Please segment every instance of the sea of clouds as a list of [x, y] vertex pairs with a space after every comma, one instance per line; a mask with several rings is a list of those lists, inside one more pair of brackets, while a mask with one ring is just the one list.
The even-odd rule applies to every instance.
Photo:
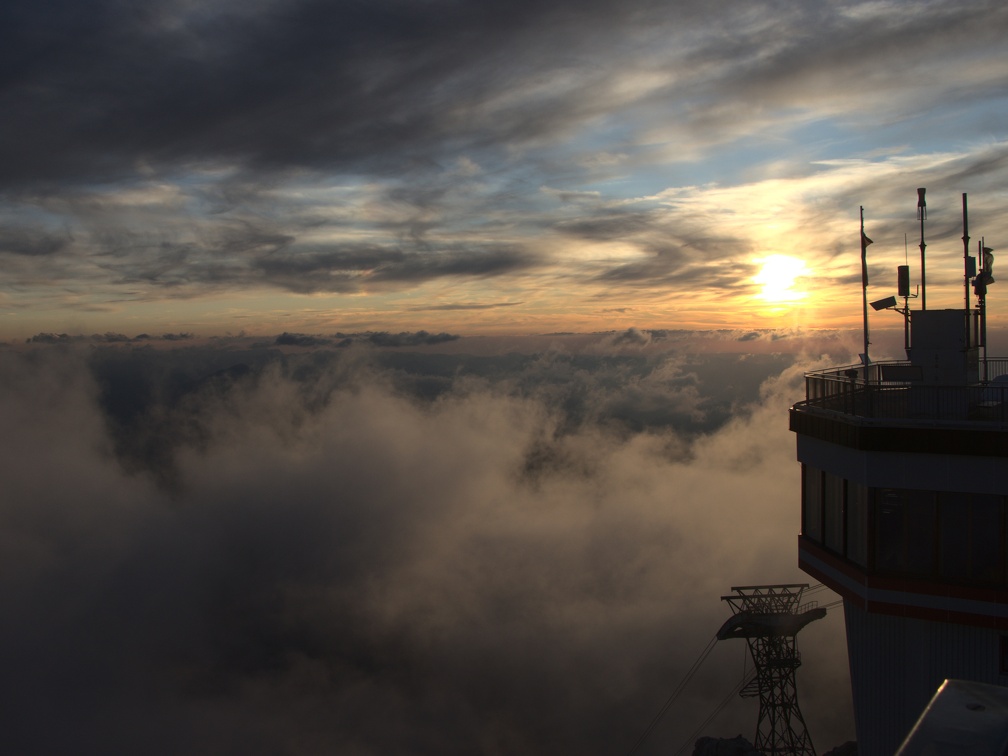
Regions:
[[[786, 409], [803, 395], [803, 372], [817, 362], [798, 353], [646, 351], [653, 338], [630, 332], [573, 348], [510, 348], [475, 356], [453, 339], [402, 349], [354, 340], [348, 345], [198, 345], [161, 349], [146, 344], [38, 343], [0, 352], [0, 602], [0, 725], [6, 750], [19, 753], [618, 754], [627, 753], [730, 612], [719, 598], [735, 585], [812, 581], [797, 569], [799, 474]], [[801, 633], [800, 699], [811, 734], [821, 751], [854, 737], [841, 612], [839, 608]], [[751, 667], [740, 640], [721, 642], [639, 752], [674, 753]], [[736, 699], [700, 735], [754, 737], [757, 701]]]

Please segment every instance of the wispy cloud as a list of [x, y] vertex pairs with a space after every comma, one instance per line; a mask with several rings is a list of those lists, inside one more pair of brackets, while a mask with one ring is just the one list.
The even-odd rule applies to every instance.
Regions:
[[[43, 8], [23, 1], [7, 4], [1, 31], [7, 75], [0, 105], [0, 272], [12, 308], [51, 314], [84, 299], [93, 310], [135, 311], [137, 301], [163, 321], [170, 302], [243, 292], [268, 302], [271, 290], [307, 295], [331, 294], [342, 310], [371, 308], [384, 327], [402, 323], [403, 303], [384, 295], [420, 289], [429, 301], [521, 301], [522, 322], [560, 325], [559, 293], [583, 322], [629, 306], [631, 297], [645, 297], [659, 326], [683, 315], [659, 304], [663, 292], [694, 311], [691, 324], [722, 325], [726, 314], [710, 319], [700, 303], [720, 290], [737, 309], [735, 325], [748, 325], [751, 265], [769, 243], [801, 247], [826, 289], [847, 279], [828, 263], [846, 244], [850, 213], [863, 203], [891, 224], [899, 203], [890, 193], [927, 185], [937, 192], [974, 194], [978, 229], [1003, 196], [1005, 83], [1001, 72], [1008, 12], [994, 2], [792, 4], [788, 3], [570, 3], [566, 2], [337, 6], [311, 0], [194, 6], [165, 1], [124, 12], [115, 4], [93, 0]], [[834, 291], [816, 316], [839, 318]]]

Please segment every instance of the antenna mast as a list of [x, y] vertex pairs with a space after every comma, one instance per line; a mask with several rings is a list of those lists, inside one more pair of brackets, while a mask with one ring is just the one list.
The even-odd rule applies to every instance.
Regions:
[[968, 232], [967, 195], [964, 191], [962, 198], [963, 232], [962, 240], [964, 247], [964, 309], [969, 312], [970, 306], [970, 281], [971, 277], [975, 276], [975, 272], [971, 272], [970, 267], [969, 244], [970, 238]]
[[869, 343], [867, 291], [868, 281], [866, 254], [867, 246], [873, 242], [867, 237], [864, 231], [864, 213], [863, 206], [860, 206], [860, 213], [861, 231], [860, 229], [861, 246], [862, 287], [863, 291], [863, 324], [864, 346], [863, 360], [864, 368], [864, 378], [866, 385], [869, 377]]
[[986, 294], [988, 285], [994, 282], [992, 271], [994, 259], [992, 249], [985, 246], [985, 239], [981, 237], [979, 248], [982, 267], [974, 281], [974, 289], [979, 301], [980, 331], [980, 345], [984, 349], [983, 370], [983, 381], [986, 382], [988, 378], [987, 371], [987, 347], [986, 340], [987, 336], [986, 317]]
[[917, 214], [920, 221], [920, 245], [921, 276], [920, 287], [921, 309], [926, 311], [926, 288], [925, 265], [925, 249], [926, 245], [924, 239], [924, 222], [926, 218], [926, 203], [925, 196], [926, 188], [917, 188], [918, 197]]

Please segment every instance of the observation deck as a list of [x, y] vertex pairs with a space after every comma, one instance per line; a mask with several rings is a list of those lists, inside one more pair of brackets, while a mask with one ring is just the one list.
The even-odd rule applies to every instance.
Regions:
[[790, 429], [799, 434], [865, 451], [897, 450], [916, 453], [929, 452], [958, 455], [979, 454], [1008, 457], [1008, 374], [1008, 357], [984, 360], [978, 367], [987, 380], [966, 384], [941, 384], [928, 382], [920, 365], [909, 361], [889, 361], [832, 368], [808, 373], [805, 378], [806, 399], [795, 404], [790, 411]]
[[790, 429], [796, 433], [798, 461], [802, 463], [802, 519], [798, 561], [803, 570], [828, 584], [852, 604], [872, 612], [944, 620], [954, 616], [963, 623], [1008, 629], [1008, 477], [1005, 473], [1008, 450], [1008, 359], [978, 357], [975, 311], [941, 310], [912, 312], [913, 346], [908, 349], [909, 359], [830, 368], [806, 374], [806, 397], [790, 409]]
[[1008, 358], [986, 359], [980, 366], [987, 380], [968, 385], [938, 385], [925, 382], [922, 367], [908, 360], [875, 362], [867, 366], [855, 365], [826, 369], [805, 374], [806, 399], [793, 407], [796, 411], [831, 417], [842, 415], [847, 422], [869, 425], [905, 424], [909, 427], [948, 426], [976, 427], [975, 422], [995, 423], [1000, 428], [1008, 427]]

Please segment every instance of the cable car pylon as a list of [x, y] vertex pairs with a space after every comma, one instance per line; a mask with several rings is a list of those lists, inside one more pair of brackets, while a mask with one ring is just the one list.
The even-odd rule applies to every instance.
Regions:
[[813, 602], [801, 605], [801, 596], [808, 584], [771, 585], [732, 587], [732, 594], [721, 597], [734, 612], [717, 633], [717, 639], [746, 638], [756, 670], [756, 677], [739, 692], [742, 697], [759, 697], [759, 714], [755, 743], [755, 749], [766, 756], [801, 755], [816, 756], [798, 704], [795, 677], [795, 671], [802, 661], [796, 647], [796, 635], [806, 625], [825, 616], [827, 611]]

